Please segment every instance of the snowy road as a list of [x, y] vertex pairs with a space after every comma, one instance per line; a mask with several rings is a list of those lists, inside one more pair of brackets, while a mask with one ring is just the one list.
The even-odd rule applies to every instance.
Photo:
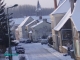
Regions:
[[[23, 43], [25, 44], [21, 44], [25, 49], [25, 54], [23, 55], [25, 55], [27, 60], [75, 60], [70, 58], [72, 57], [68, 56], [63, 56], [63, 54], [58, 52], [54, 49], [49, 47], [50, 46], [44, 45], [39, 44], [41, 43], [33, 43], [27, 44]], [[13, 60], [19, 60], [20, 54], [17, 56], [13, 56]], [[13, 49], [13, 53], [16, 53], [13, 47], [12, 51]]]
[[23, 45], [25, 49], [26, 52], [24, 53], [27, 54], [28, 60], [60, 60], [60, 59], [50, 53], [47, 49], [46, 49], [42, 47], [44, 46], [39, 43], [33, 43], [29, 44], [25, 44]]

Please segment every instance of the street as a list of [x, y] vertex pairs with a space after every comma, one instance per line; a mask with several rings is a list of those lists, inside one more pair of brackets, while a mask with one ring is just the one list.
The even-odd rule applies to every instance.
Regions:
[[26, 54], [27, 54], [29, 60], [60, 60], [58, 58], [53, 55], [47, 50], [42, 47], [44, 46], [38, 43], [33, 43], [31, 44], [27, 44], [24, 46], [26, 50]]
[[[22, 55], [26, 55], [25, 56], [27, 60], [74, 60], [70, 58], [72, 57], [69, 56], [66, 56], [66, 57], [62, 55], [64, 54], [60, 53], [46, 45], [42, 45], [39, 43], [29, 43], [31, 44], [20, 43], [25, 49], [25, 54]], [[18, 56], [13, 56], [13, 60], [19, 60], [20, 56], [21, 55], [23, 54], [19, 54]], [[13, 53], [15, 53], [15, 50], [13, 48]]]
[[[25, 55], [27, 60], [60, 60], [60, 59], [53, 55], [46, 49], [43, 47], [46, 45], [42, 45], [39, 43], [33, 43], [27, 44], [23, 43], [25, 44], [21, 44], [25, 49]], [[19, 54], [17, 59], [16, 57], [18, 56], [13, 56], [13, 60], [18, 59], [19, 58]]]

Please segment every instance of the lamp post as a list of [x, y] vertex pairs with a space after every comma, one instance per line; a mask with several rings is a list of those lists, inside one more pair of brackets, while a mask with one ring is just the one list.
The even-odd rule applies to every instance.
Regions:
[[10, 36], [10, 32], [9, 21], [9, 13], [8, 12], [9, 8], [17, 7], [19, 5], [17, 4], [16, 4], [12, 6], [7, 8], [7, 24], [8, 32], [9, 44], [8, 53], [9, 51], [10, 57], [9, 55], [9, 60], [12, 60], [12, 55], [11, 44]]

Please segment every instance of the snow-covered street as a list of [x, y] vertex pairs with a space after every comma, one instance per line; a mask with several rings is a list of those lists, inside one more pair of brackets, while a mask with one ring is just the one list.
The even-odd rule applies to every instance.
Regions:
[[28, 59], [31, 60], [61, 60], [59, 59], [53, 55], [46, 49], [43, 47], [44, 46], [38, 43], [33, 43], [31, 44], [27, 44], [25, 45], [26, 49], [25, 47], [26, 51], [27, 56], [28, 54]]
[[[70, 58], [72, 57], [69, 56], [65, 56], [67, 57], [63, 56], [63, 54], [58, 52], [52, 48], [50, 48], [50, 47], [46, 45], [42, 45], [39, 43], [31, 43], [29, 44], [21, 44], [25, 49], [25, 54], [23, 55], [25, 55], [27, 60], [74, 60]], [[17, 56], [13, 56], [13, 60], [19, 60], [19, 55]], [[14, 51], [14, 53], [15, 53], [15, 52]]]

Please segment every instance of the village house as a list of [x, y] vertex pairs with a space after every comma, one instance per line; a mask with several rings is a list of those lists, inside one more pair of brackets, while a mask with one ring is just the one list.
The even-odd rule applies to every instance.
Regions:
[[26, 25], [26, 29], [25, 27], [27, 33], [27, 37], [31, 40], [30, 35], [32, 30], [31, 27], [32, 26], [38, 23], [40, 21], [36, 20], [34, 20], [32, 21]]
[[[58, 23], [53, 29], [55, 33], [53, 34], [57, 35], [53, 38], [56, 38], [57, 43], [55, 44], [58, 45], [57, 47], [59, 49], [57, 50], [64, 53], [67, 52], [67, 43], [70, 43], [72, 46], [70, 51], [73, 52], [73, 56], [76, 56], [74, 57], [76, 60], [80, 60], [80, 42], [79, 44], [80, 40], [80, 32], [79, 23], [80, 25], [79, 21], [80, 17], [78, 16], [80, 15], [79, 11], [80, 7], [79, 9], [80, 1], [79, 0], [75, 1], [77, 0], [73, 1], [71, 1], [70, 4], [71, 4], [71, 8], [69, 8], [65, 15], [61, 18], [63, 19], [60, 19], [60, 21]], [[67, 5], [69, 5], [68, 3]], [[56, 20], [55, 19], [55, 21], [56, 21]], [[53, 32], [53, 31], [52, 30], [52, 32]], [[54, 40], [53, 39], [53, 41], [54, 41]], [[59, 44], [59, 42], [60, 42], [60, 43]], [[55, 48], [55, 47], [54, 46], [54, 48]]]
[[[69, 0], [66, 0], [61, 4], [50, 14], [51, 20], [51, 24], [52, 34], [53, 40], [53, 44], [52, 48], [53, 46], [56, 50], [60, 51], [59, 48], [60, 50], [60, 46], [63, 44], [61, 42], [62, 40], [59, 39], [61, 39], [60, 36], [62, 36], [57, 34], [61, 34], [59, 31], [59, 33], [54, 30], [54, 29], [61, 20], [66, 14], [70, 8], [70, 4]], [[63, 40], [63, 42], [64, 41], [66, 40]], [[65, 9], [65, 7], [66, 7], [66, 8]], [[61, 24], [62, 24], [62, 23], [61, 22]]]
[[[50, 17], [48, 16], [42, 16], [44, 17], [40, 16], [39, 17], [37, 16], [29, 16], [29, 19], [28, 17], [26, 18], [25, 18], [24, 22], [23, 22], [19, 25], [17, 29], [15, 29], [15, 35], [17, 40], [19, 40], [21, 38], [26, 38], [26, 39], [31, 37], [29, 35], [32, 30], [31, 27], [32, 26], [36, 24], [42, 20], [45, 19], [47, 19], [48, 22], [51, 23], [50, 21]], [[19, 31], [22, 30], [24, 31]], [[26, 19], [27, 19], [27, 20], [26, 21]], [[29, 21], [29, 22], [28, 23], [28, 21]], [[24, 35], [24, 36], [23, 37], [23, 35]]]
[[27, 38], [27, 33], [26, 35], [27, 31], [26, 33], [26, 27], [25, 29], [26, 24], [27, 24], [34, 20], [34, 19], [29, 16], [25, 18], [23, 22], [22, 20], [22, 22], [18, 27], [15, 32], [16, 32], [16, 38], [20, 39], [23, 38]]
[[31, 25], [32, 31], [32, 36], [31, 36], [33, 41], [37, 41], [44, 36], [44, 37], [48, 38], [47, 37], [51, 32], [51, 23], [47, 21], [50, 19], [46, 20], [48, 19], [42, 19], [40, 22], [32, 26]]
[[72, 22], [72, 29], [73, 41], [73, 47], [74, 45], [73, 49], [74, 47], [74, 52], [76, 59], [76, 60], [80, 60], [80, 22], [79, 24], [80, 20], [80, 0], [76, 0], [76, 4], [75, 4], [73, 12], [70, 18]]
[[25, 17], [21, 18], [15, 18], [11, 19], [13, 20], [11, 24], [12, 26], [11, 30], [15, 39], [16, 39], [15, 33], [15, 29], [20, 25], [25, 18]]

